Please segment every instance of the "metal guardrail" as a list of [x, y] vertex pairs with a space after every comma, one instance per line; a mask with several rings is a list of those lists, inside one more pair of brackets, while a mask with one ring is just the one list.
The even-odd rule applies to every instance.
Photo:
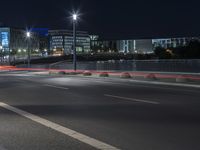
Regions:
[[[98, 71], [102, 70], [109, 71], [149, 71], [168, 72], [181, 72], [196, 73], [200, 73], [200, 59], [194, 59], [192, 60], [134, 60], [124, 61], [126, 60], [117, 61], [111, 60], [113, 61], [106, 61], [86, 62], [78, 62], [77, 65], [77, 69], [82, 70], [94, 70]], [[50, 69], [73, 69], [73, 65], [71, 62], [63, 61], [61, 62], [60, 62], [50, 65]]]

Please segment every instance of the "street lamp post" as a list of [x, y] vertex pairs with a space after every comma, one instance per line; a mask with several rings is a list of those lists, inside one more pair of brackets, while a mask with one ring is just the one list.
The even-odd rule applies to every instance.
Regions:
[[28, 57], [28, 68], [30, 68], [30, 61], [31, 57], [30, 59], [30, 53], [29, 44], [31, 35], [30, 32], [27, 32], [26, 35], [27, 39], [27, 43]]
[[9, 46], [9, 51], [8, 54], [9, 52], [8, 56], [9, 54], [9, 59], [8, 62], [9, 60], [9, 65], [11, 65], [11, 50]]
[[78, 70], [77, 69], [77, 62], [76, 47], [76, 28], [77, 14], [73, 14], [73, 57], [74, 71]]
[[1, 65], [3, 61], [3, 57], [2, 59], [3, 55], [3, 47], [1, 45], [0, 47], [1, 59]]

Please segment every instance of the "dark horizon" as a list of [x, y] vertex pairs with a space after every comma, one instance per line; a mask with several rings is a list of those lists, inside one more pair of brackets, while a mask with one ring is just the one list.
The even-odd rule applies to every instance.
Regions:
[[101, 0], [103, 1], [75, 0], [63, 0], [59, 1], [52, 0], [51, 2], [46, 0], [41, 1], [37, 0], [33, 1], [32, 0], [28, 1], [24, 0], [14, 1], [9, 0], [1, 2], [2, 8], [1, 7], [0, 21], [2, 25], [23, 28], [39, 28], [62, 29], [72, 29], [71, 22], [69, 17], [72, 10], [78, 10], [81, 14], [78, 26], [78, 30], [85, 30], [92, 34], [96, 34], [108, 39], [152, 38], [156, 38], [192, 36], [200, 36], [200, 20], [198, 19], [200, 12], [199, 8], [200, 2], [196, 1], [174, 1], [170, 0], [161, 2], [157, 0], [154, 0], [150, 2], [146, 2], [143, 0], [137, 0], [133, 1], [129, 0], [120, 1], [108, 0], [110, 1]]

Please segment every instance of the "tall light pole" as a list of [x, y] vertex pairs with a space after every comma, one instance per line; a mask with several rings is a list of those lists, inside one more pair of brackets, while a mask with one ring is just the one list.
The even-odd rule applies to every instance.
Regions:
[[28, 68], [30, 68], [30, 58], [31, 60], [30, 55], [29, 42], [30, 42], [31, 34], [30, 32], [26, 32], [27, 43], [28, 57]]
[[73, 14], [72, 18], [73, 16], [73, 57], [74, 71], [78, 70], [77, 69], [77, 62], [76, 47], [76, 28], [77, 16], [78, 18], [77, 14]]
[[0, 46], [1, 58], [1, 65], [3, 61], [3, 57], [2, 59], [3, 55], [3, 48], [4, 47]]

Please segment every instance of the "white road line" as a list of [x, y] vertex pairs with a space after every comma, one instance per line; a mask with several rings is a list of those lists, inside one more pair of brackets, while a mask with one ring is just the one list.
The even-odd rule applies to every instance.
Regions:
[[174, 83], [166, 82], [152, 81], [145, 81], [133, 80], [129, 80], [130, 82], [141, 83], [145, 83], [155, 85], [164, 85], [171, 86], [175, 87], [173, 86], [180, 87], [189, 87], [196, 88], [200, 88], [200, 85], [191, 84], [179, 83]]
[[104, 96], [113, 98], [122, 99], [135, 102], [147, 103], [152, 104], [161, 104], [159, 102], [151, 101], [139, 99], [131, 98], [124, 97], [112, 95], [106, 94], [104, 94]]
[[[111, 79], [110, 81], [95, 81], [93, 82], [100, 83], [106, 83], [112, 85], [110, 84], [117, 85], [122, 85], [134, 87], [143, 87], [147, 88], [160, 89], [168, 90], [177, 91], [197, 93], [200, 93], [197, 91], [184, 89], [174, 88], [173, 87], [185, 87], [200, 88], [200, 85], [193, 85], [178, 83], [168, 83], [160, 82], [148, 81], [144, 81], [128, 80], [126, 82], [128, 81], [131, 83], [118, 83], [113, 83], [114, 80]], [[139, 83], [140, 84], [135, 85], [129, 84], [132, 83]], [[163, 84], [165, 86], [170, 86], [173, 88], [167, 87], [162, 87]], [[123, 79], [118, 79], [121, 81], [126, 81]], [[141, 85], [140, 83], [145, 84], [148, 84], [145, 86], [146, 85]], [[161, 85], [161, 86], [156, 87], [157, 85]]]
[[69, 88], [57, 86], [53, 85], [45, 84], [44, 86], [55, 88], [59, 89], [68, 90], [69, 90]]
[[75, 139], [79, 141], [89, 145], [97, 149], [104, 150], [119, 150], [119, 148], [113, 146], [105, 143], [98, 140], [85, 135], [70, 129], [55, 123], [48, 120], [42, 118], [33, 114], [27, 112], [11, 106], [5, 103], [0, 102], [0, 107], [2, 107], [13, 112], [14, 112], [19, 115], [29, 119], [42, 125], [52, 129], [66, 135]]

